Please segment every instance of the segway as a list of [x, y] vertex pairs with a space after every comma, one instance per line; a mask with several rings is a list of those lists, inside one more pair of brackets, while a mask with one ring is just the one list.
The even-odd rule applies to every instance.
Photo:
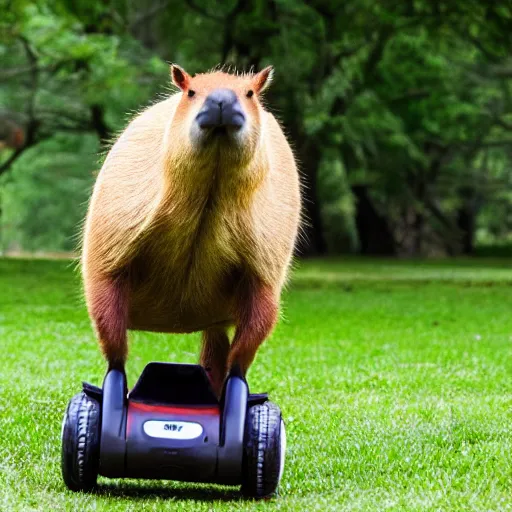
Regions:
[[214, 393], [205, 370], [199, 365], [151, 362], [146, 366], [133, 389], [128, 394], [125, 374], [115, 369], [108, 372], [100, 389], [84, 382], [82, 391], [71, 399], [64, 416], [62, 427], [62, 473], [65, 484], [73, 491], [89, 491], [95, 487], [98, 475], [110, 478], [160, 479], [241, 486], [242, 493], [247, 497], [260, 498], [271, 496], [276, 492], [283, 471], [286, 441], [284, 425], [279, 407], [268, 400], [267, 394], [250, 395], [247, 382], [236, 369], [228, 375], [220, 401]]

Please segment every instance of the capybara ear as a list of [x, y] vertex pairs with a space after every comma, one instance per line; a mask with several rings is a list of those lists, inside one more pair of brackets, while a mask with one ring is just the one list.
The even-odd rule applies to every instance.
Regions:
[[268, 66], [253, 76], [253, 87], [256, 93], [261, 93], [271, 84], [273, 76], [274, 70], [273, 66]]
[[188, 90], [191, 78], [189, 74], [185, 70], [179, 66], [175, 64], [171, 64], [170, 71], [172, 80], [174, 84], [183, 91]]

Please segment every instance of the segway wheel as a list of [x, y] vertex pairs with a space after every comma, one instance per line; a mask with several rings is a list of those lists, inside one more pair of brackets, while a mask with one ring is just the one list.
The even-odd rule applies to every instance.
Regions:
[[279, 407], [273, 403], [268, 401], [249, 408], [247, 415], [246, 431], [244, 447], [242, 492], [246, 497], [259, 498], [270, 497], [276, 493], [283, 472], [286, 446], [286, 437], [284, 425]]
[[62, 451], [61, 466], [64, 482], [69, 489], [75, 491], [89, 491], [96, 485], [99, 465], [100, 427], [100, 407], [99, 403], [82, 392], [74, 396], [70, 401], [64, 416], [62, 427]]

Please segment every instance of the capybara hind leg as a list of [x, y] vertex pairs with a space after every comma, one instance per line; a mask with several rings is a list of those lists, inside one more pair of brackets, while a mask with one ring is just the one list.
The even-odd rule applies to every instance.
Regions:
[[228, 368], [230, 369], [237, 364], [244, 376], [253, 360], [259, 347], [271, 332], [277, 320], [278, 310], [278, 305], [271, 287], [261, 282], [255, 277], [242, 284], [238, 300], [238, 306], [237, 325], [235, 334], [228, 357]]
[[107, 361], [109, 369], [118, 369], [124, 372], [124, 366], [128, 352], [127, 341], [128, 291], [126, 276], [111, 277], [103, 276], [92, 283], [87, 294], [90, 314], [95, 325], [100, 345]]
[[229, 350], [229, 340], [225, 329], [221, 328], [210, 328], [203, 331], [202, 342], [202, 348], [200, 358], [200, 363], [206, 370], [209, 376], [213, 388], [218, 397], [221, 394], [224, 380], [227, 372], [227, 361]]

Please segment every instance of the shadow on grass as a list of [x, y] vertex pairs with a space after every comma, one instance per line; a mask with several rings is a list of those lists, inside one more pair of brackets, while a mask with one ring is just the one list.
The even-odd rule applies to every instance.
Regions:
[[175, 500], [220, 501], [225, 502], [246, 500], [237, 489], [212, 486], [199, 487], [195, 486], [188, 487], [184, 486], [171, 486], [163, 484], [161, 486], [153, 485], [139, 485], [135, 483], [105, 484], [101, 482], [94, 491], [97, 496], [114, 497], [136, 499], [164, 499]]

